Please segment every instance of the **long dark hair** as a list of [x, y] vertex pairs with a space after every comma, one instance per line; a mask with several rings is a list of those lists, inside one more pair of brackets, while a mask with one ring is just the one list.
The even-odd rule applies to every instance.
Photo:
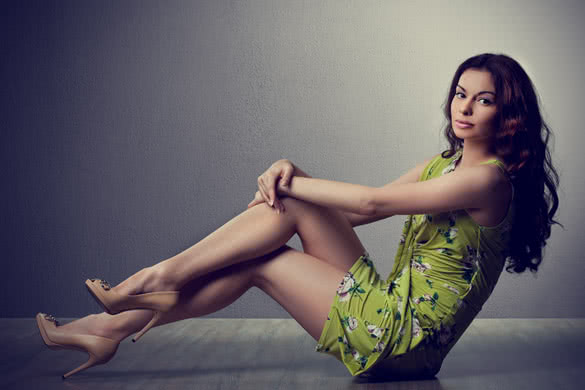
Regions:
[[[558, 207], [559, 202], [556, 189], [559, 183], [559, 177], [552, 163], [548, 145], [551, 130], [541, 117], [536, 91], [529, 77], [520, 65], [511, 57], [501, 54], [484, 53], [465, 60], [457, 69], [452, 80], [447, 99], [444, 104], [443, 110], [448, 123], [443, 130], [451, 148], [442, 153], [445, 158], [451, 157], [463, 144], [463, 140], [456, 137], [452, 128], [450, 105], [455, 93], [456, 86], [462, 73], [469, 68], [491, 72], [496, 90], [496, 102], [498, 111], [499, 125], [495, 138], [494, 151], [504, 160], [515, 189], [515, 203], [516, 213], [511, 232], [511, 240], [507, 260], [506, 270], [511, 273], [522, 273], [528, 268], [533, 273], [537, 271], [543, 257], [543, 250], [550, 235], [552, 224], [563, 225], [553, 219]], [[545, 192], [545, 185], [549, 192]]]

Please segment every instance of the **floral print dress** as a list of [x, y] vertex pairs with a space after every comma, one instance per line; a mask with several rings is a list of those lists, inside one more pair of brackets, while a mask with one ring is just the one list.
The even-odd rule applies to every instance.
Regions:
[[[433, 376], [439, 371], [444, 358], [478, 313], [496, 285], [505, 263], [514, 210], [513, 195], [506, 216], [496, 227], [479, 226], [464, 209], [436, 214], [409, 215], [405, 221], [393, 268], [385, 281], [377, 273], [372, 257], [366, 252], [358, 258], [341, 282], [315, 351], [330, 354], [343, 362], [352, 375], [400, 375]], [[462, 155], [461, 149], [448, 159], [438, 155], [425, 168], [419, 181], [431, 179], [452, 172]], [[481, 164], [495, 163], [508, 176], [504, 164], [498, 160], [488, 160]]]

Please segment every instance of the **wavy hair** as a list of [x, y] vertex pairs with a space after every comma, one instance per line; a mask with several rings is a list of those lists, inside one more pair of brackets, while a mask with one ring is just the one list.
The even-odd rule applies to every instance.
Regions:
[[448, 122], [443, 131], [451, 147], [442, 154], [444, 158], [451, 157], [463, 144], [463, 140], [456, 136], [452, 127], [450, 106], [455, 94], [456, 86], [462, 73], [469, 68], [491, 72], [496, 90], [496, 100], [499, 124], [494, 143], [494, 151], [504, 160], [515, 189], [515, 199], [516, 217], [512, 225], [510, 246], [506, 255], [507, 264], [506, 269], [509, 273], [521, 273], [528, 269], [535, 274], [543, 258], [543, 250], [550, 235], [552, 224], [563, 225], [553, 219], [558, 207], [559, 201], [556, 189], [559, 183], [559, 177], [552, 163], [548, 145], [549, 138], [552, 132], [541, 116], [536, 91], [529, 77], [522, 67], [511, 57], [501, 54], [484, 53], [467, 59], [457, 69], [452, 80], [447, 98], [443, 107], [444, 114]]

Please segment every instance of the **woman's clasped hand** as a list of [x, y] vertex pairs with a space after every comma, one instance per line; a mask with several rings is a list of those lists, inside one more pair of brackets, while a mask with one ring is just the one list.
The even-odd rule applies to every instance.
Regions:
[[290, 160], [282, 159], [275, 162], [263, 173], [258, 177], [257, 181], [259, 190], [255, 194], [254, 199], [248, 204], [248, 208], [265, 202], [276, 209], [278, 213], [284, 212], [285, 210], [284, 206], [277, 196], [277, 186], [285, 186], [289, 185], [294, 172], [294, 166]]

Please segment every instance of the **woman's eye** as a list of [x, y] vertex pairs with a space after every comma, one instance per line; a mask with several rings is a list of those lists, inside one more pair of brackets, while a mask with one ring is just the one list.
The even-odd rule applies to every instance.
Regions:
[[[485, 98], [482, 98], [478, 100], [481, 102], [482, 101], [486, 102], [481, 104], [483, 105], [489, 105], [493, 103], [489, 100]], [[465, 96], [464, 93], [460, 92], [456, 92], [455, 95], [456, 96], [462, 95], [461, 96], [463, 98]]]

